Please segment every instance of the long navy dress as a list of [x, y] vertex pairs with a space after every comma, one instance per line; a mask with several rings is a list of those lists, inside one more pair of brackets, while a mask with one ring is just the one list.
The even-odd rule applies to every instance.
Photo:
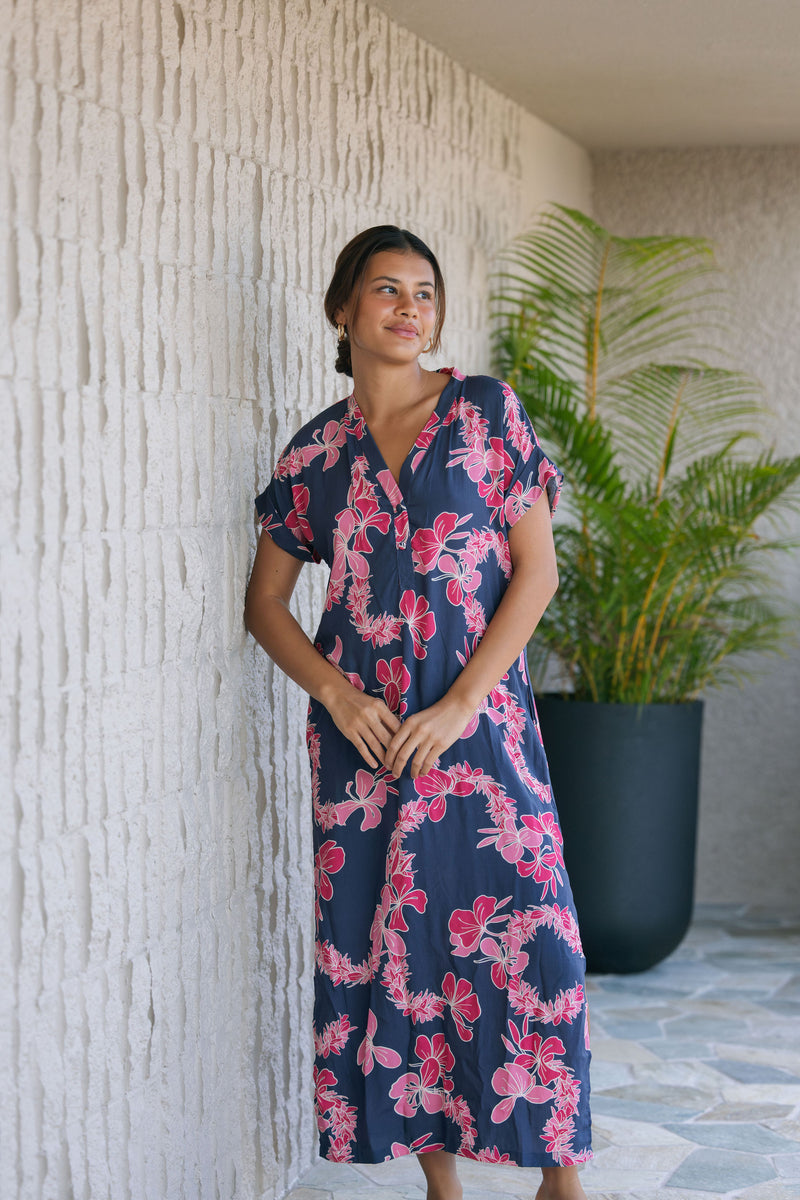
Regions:
[[[332, 1160], [372, 1163], [412, 1152], [442, 1148], [470, 1158], [528, 1166], [569, 1165], [591, 1157], [588, 1046], [583, 958], [524, 652], [478, 709], [462, 735], [423, 778], [370, 769], [319, 702], [310, 700], [307, 729], [312, 781], [317, 937], [315, 983], [315, 1105], [323, 1155]], [[439, 701], [479, 643], [512, 575], [507, 532], [546, 489], [551, 512], [556, 506], [562, 475], [543, 452], [517, 395], [501, 381], [450, 370], [448, 384], [394, 481], [352, 395], [330, 407], [301, 428], [280, 456], [272, 480], [256, 502], [262, 525], [278, 545], [302, 561], [326, 561], [331, 573], [315, 645], [356, 687], [380, 698], [401, 718]]]

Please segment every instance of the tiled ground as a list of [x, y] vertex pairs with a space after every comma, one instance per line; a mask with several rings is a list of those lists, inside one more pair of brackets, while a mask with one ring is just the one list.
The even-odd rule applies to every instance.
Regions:
[[[722, 906], [701, 908], [684, 944], [665, 962], [645, 973], [628, 976], [591, 976], [588, 983], [593, 1042], [592, 1095], [595, 1159], [581, 1170], [584, 1188], [594, 1200], [800, 1200], [800, 919], [779, 918], [754, 910]], [[285, 1200], [424, 1200], [423, 1176], [417, 1162], [409, 1158], [375, 1166], [317, 1163]], [[514, 1200], [536, 1194], [539, 1171], [459, 1162], [466, 1200]]]

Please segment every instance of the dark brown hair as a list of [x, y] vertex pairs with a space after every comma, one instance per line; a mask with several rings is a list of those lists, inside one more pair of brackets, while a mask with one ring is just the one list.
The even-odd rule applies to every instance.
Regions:
[[[335, 312], [349, 302], [355, 293], [357, 301], [360, 294], [368, 261], [372, 255], [384, 251], [418, 254], [429, 262], [434, 272], [436, 318], [430, 341], [430, 351], [439, 350], [445, 313], [445, 289], [440, 267], [432, 251], [419, 237], [407, 230], [391, 225], [380, 225], [363, 231], [357, 235], [342, 249], [337, 258], [333, 275], [325, 296], [324, 309], [329, 322], [336, 329]], [[352, 377], [351, 351], [349, 337], [345, 336], [339, 343], [335, 369]]]

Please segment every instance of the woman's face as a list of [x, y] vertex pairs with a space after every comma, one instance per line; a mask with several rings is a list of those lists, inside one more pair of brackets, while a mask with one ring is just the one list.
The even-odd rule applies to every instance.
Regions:
[[435, 326], [436, 314], [434, 277], [431, 264], [418, 254], [393, 251], [380, 251], [367, 261], [360, 297], [353, 296], [346, 306], [336, 313], [337, 320], [347, 326], [354, 363], [362, 356], [376, 357], [389, 362], [407, 362], [416, 359], [427, 344]]

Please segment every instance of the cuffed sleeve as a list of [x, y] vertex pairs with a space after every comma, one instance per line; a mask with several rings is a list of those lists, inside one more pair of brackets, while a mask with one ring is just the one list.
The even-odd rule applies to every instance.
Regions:
[[541, 447], [528, 414], [513, 389], [507, 384], [502, 383], [504, 413], [503, 422], [505, 451], [514, 465], [505, 487], [504, 516], [507, 526], [513, 526], [546, 491], [551, 515], [556, 511], [563, 482], [562, 473]]
[[320, 562], [320, 556], [314, 544], [313, 532], [308, 519], [309, 490], [303, 481], [301, 471], [293, 476], [286, 473], [287, 454], [284, 452], [267, 487], [255, 500], [256, 510], [262, 527], [279, 547], [304, 562]]

